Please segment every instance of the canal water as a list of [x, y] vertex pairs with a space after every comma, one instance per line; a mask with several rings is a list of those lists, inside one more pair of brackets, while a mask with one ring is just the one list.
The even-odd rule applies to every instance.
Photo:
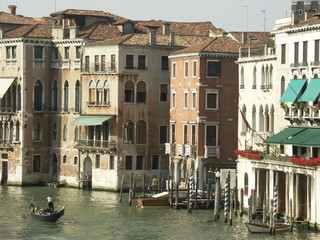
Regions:
[[[208, 239], [226, 240], [241, 239], [308, 239], [312, 240], [320, 239], [320, 233], [305, 230], [295, 229], [293, 233], [280, 233], [274, 236], [266, 235], [254, 235], [249, 233], [244, 224], [247, 218], [234, 217], [232, 226], [224, 223], [222, 212], [220, 221], [213, 222], [213, 210], [195, 210], [189, 213], [184, 209], [177, 210], [169, 208], [138, 208], [128, 205], [128, 196], [124, 195], [121, 204], [118, 200], [118, 194], [101, 191], [87, 191], [68, 188], [34, 187], [24, 187], [0, 186], [0, 239], [10, 240], [15, 239], [74, 239], [78, 240], [103, 239], [122, 239], [126, 240], [161, 239], [171, 240]], [[31, 201], [40, 206], [47, 207], [46, 198], [49, 194], [55, 198], [55, 207], [58, 208], [64, 204], [66, 205], [65, 215], [55, 223], [48, 223], [35, 220], [29, 215], [28, 208]]]

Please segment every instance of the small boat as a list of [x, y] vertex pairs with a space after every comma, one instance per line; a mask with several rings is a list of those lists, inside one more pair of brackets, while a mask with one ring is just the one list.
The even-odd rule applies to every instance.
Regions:
[[[142, 208], [147, 207], [166, 207], [170, 206], [170, 193], [168, 192], [164, 192], [157, 194], [153, 195], [150, 197], [141, 197], [136, 199], [137, 203], [137, 206]], [[186, 193], [184, 192], [179, 192], [178, 201], [180, 203], [186, 200]], [[175, 192], [173, 196], [174, 200], [173, 198], [174, 202], [176, 197], [175, 194]]]
[[[270, 226], [269, 224], [251, 223], [245, 223], [245, 224], [250, 232], [253, 233], [270, 233]], [[290, 224], [284, 223], [278, 223], [277, 222], [275, 231], [278, 232], [282, 232], [291, 230], [290, 229]]]
[[65, 206], [62, 207], [61, 210], [57, 211], [54, 211], [53, 213], [48, 210], [49, 209], [42, 210], [37, 207], [34, 207], [34, 206], [31, 202], [30, 209], [31, 216], [38, 220], [43, 221], [52, 222], [56, 222], [60, 217], [64, 215]]

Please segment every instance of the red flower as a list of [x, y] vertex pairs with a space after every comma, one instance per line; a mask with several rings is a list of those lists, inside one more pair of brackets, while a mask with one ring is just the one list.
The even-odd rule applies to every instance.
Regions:
[[320, 165], [320, 158], [315, 158], [311, 160], [307, 159], [297, 158], [290, 158], [290, 161], [294, 164], [301, 166], [316, 166]]
[[248, 190], [244, 190], [244, 195], [248, 195]]
[[246, 151], [244, 150], [234, 150], [234, 153], [239, 156], [239, 155], [244, 157], [244, 156], [246, 153]]
[[257, 153], [246, 153], [245, 156], [246, 158], [251, 159], [262, 159], [263, 157], [261, 154]]

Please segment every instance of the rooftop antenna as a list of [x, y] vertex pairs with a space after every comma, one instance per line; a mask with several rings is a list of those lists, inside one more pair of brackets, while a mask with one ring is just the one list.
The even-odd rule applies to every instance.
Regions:
[[264, 19], [263, 17], [264, 23], [264, 32], [266, 32], [266, 20], [267, 22], [266, 14], [266, 10], [262, 10], [261, 12], [264, 13]]
[[246, 8], [246, 32], [248, 32], [248, 10], [249, 6], [247, 5], [240, 5], [240, 7], [242, 7]]
[[56, 0], [54, 0], [54, 12], [56, 12]]

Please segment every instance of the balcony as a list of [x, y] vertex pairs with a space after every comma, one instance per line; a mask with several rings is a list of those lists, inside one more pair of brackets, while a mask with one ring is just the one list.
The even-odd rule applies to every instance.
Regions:
[[75, 146], [75, 148], [81, 150], [100, 151], [106, 151], [110, 152], [115, 150], [116, 146], [116, 142], [112, 142], [104, 140], [78, 140]]
[[298, 63], [291, 63], [290, 66], [292, 68], [298, 69], [303, 68], [307, 68], [308, 67], [308, 63], [306, 62], [302, 62]]
[[184, 157], [185, 155], [185, 145], [181, 144], [177, 144], [177, 147], [178, 155]]
[[206, 144], [205, 149], [205, 158], [214, 157], [215, 157], [219, 158], [220, 156], [220, 146], [207, 146]]
[[14, 141], [12, 140], [6, 140], [2, 139], [1, 141], [0, 139], [0, 149], [10, 150], [10, 149], [12, 150], [14, 146]]
[[241, 48], [240, 51], [240, 59], [243, 58], [255, 57], [259, 57], [266, 56], [275, 55], [275, 47], [273, 46], [264, 45], [266, 46], [257, 47]]
[[70, 69], [70, 59], [63, 59], [62, 62], [62, 69]]
[[169, 143], [165, 143], [165, 154], [167, 154], [171, 156], [175, 155], [175, 144]]
[[81, 67], [81, 63], [80, 59], [75, 59], [73, 63], [73, 68], [76, 69], [80, 69]]
[[116, 65], [115, 63], [107, 62], [106, 65], [101, 63], [97, 64], [88, 64], [83, 67], [82, 70], [85, 73], [98, 73], [96, 72], [103, 73], [116, 73], [117, 71]]
[[194, 157], [196, 157], [196, 146], [194, 145], [185, 145], [185, 156]]
[[88, 101], [87, 104], [88, 107], [111, 107], [111, 102], [109, 101], [97, 101], [91, 102], [93, 101]]
[[43, 68], [44, 66], [44, 60], [40, 59], [41, 60], [37, 59], [33, 61], [33, 67], [36, 68]]
[[15, 68], [17, 65], [17, 60], [13, 59], [7, 59], [6, 62], [6, 67], [11, 68]]

